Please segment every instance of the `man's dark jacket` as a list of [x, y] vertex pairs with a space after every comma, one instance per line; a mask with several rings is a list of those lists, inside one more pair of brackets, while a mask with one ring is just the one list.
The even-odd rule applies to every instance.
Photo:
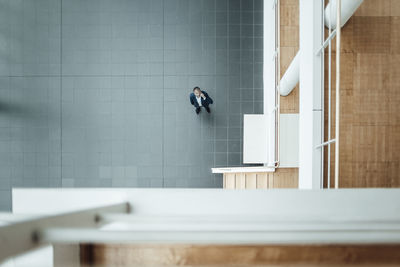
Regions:
[[[213, 101], [205, 91], [202, 91], [202, 92], [206, 98], [204, 100], [201, 96], [201, 100], [202, 106], [206, 107], [210, 104], [213, 104]], [[190, 96], [190, 101], [192, 105], [194, 105], [197, 109], [199, 106], [199, 105], [197, 101], [196, 97], [194, 93], [191, 93]]]

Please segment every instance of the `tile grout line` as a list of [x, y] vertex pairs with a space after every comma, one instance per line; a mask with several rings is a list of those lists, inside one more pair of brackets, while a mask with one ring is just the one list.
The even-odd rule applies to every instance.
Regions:
[[[215, 73], [214, 77], [215, 77], [214, 85], [215, 91], [214, 89], [215, 94], [214, 99], [217, 100], [216, 98], [217, 92], [217, 66], [217, 5], [218, 4], [215, 2], [219, 0], [214, 0], [214, 18], [215, 38], [215, 49], [214, 47], [215, 55], [215, 62], [214, 60], [215, 68]], [[213, 119], [214, 121], [214, 156], [214, 168], [216, 165], [216, 151], [215, 153], [216, 147], [216, 141], [217, 135], [216, 124], [216, 120], [215, 115]], [[212, 181], [214, 182], [214, 186], [216, 186], [217, 182], [216, 183], [217, 179], [215, 174], [211, 173]], [[217, 107], [217, 103], [215, 103], [216, 108]]]
[[254, 21], [255, 15], [255, 0], [253, 0], [252, 19], [252, 58], [252, 67], [253, 71], [252, 76], [252, 82], [253, 100], [253, 115], [255, 112], [255, 94], [254, 96], [255, 90], [255, 86], [254, 79], [255, 73], [254, 75], [255, 67], [255, 29], [254, 31], [255, 25], [255, 19]]
[[60, 0], [60, 182], [61, 182], [60, 186], [63, 187], [63, 141], [63, 103], [63, 86], [62, 81], [63, 83], [63, 78], [62, 74], [63, 74], [62, 62], [63, 46], [62, 48], [63, 36], [62, 26], [63, 18], [62, 14], [63, 12], [63, 0]]
[[227, 135], [226, 140], [227, 145], [226, 154], [226, 160], [228, 166], [229, 164], [229, 145], [228, 147], [229, 141], [229, 131], [230, 105], [230, 55], [230, 40], [229, 42], [230, 34], [229, 36], [230, 30], [230, 15], [229, 17], [230, 9], [229, 0], [227, 0], [227, 66], [227, 73], [228, 77], [227, 82], [228, 87], [227, 94], [227, 101], [228, 105], [226, 118], [228, 123], [227, 124], [226, 133]]
[[165, 117], [165, 0], [162, 0], [162, 9], [163, 15], [162, 24], [163, 34], [162, 32], [163, 47], [162, 52], [163, 50], [163, 60], [162, 58], [163, 70], [162, 78], [163, 84], [163, 91], [162, 89], [163, 95], [163, 104], [162, 108], [163, 112], [162, 117], [162, 188], [166, 187], [165, 186], [165, 121], [164, 123]]
[[[243, 13], [242, 8], [242, 0], [239, 3], [239, 54], [239, 100], [240, 105], [239, 108], [239, 115], [240, 113], [239, 122], [239, 126], [241, 130], [241, 134], [242, 138], [241, 137], [242, 143], [243, 141], [243, 133], [244, 129], [243, 124], [242, 101], [242, 89], [243, 91], [242, 84], [242, 63], [243, 65], [242, 58], [242, 17]], [[242, 167], [243, 158], [243, 142], [240, 146], [240, 163], [239, 163]]]
[[[130, 77], [162, 77], [163, 75], [128, 75], [123, 74], [119, 75], [0, 75], [0, 78], [26, 78], [24, 77], [31, 78], [41, 78], [46, 77], [44, 78], [53, 77], [60, 77], [60, 76], [73, 78], [76, 77], [123, 77], [121, 78]], [[207, 76], [211, 76], [208, 74], [203, 74], [205, 75], [200, 74], [192, 75], [192, 74], [190, 76], [200, 77]], [[182, 76], [180, 75], [164, 75], [166, 76]], [[221, 76], [227, 76], [227, 74], [222, 75], [221, 73]]]

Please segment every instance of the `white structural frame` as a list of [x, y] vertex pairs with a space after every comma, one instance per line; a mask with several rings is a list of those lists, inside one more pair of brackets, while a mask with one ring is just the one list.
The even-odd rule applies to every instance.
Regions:
[[299, 104], [300, 102], [299, 115], [299, 189], [318, 189], [322, 188], [322, 150], [314, 148], [323, 142], [323, 92], [322, 88], [323, 74], [323, 56], [316, 53], [324, 43], [322, 32], [324, 28], [323, 17], [323, 0], [317, 1], [299, 1], [300, 21], [300, 47], [299, 51], [300, 73], [299, 77], [300, 83]]
[[336, 95], [336, 108], [335, 113], [336, 111], [335, 120], [335, 189], [339, 188], [339, 157], [340, 153], [339, 149], [340, 141], [340, 65], [341, 43], [340, 45], [341, 39], [341, 0], [337, 0], [337, 12], [336, 33], [337, 31], [336, 38]]
[[[336, 141], [335, 139], [331, 139], [332, 124], [331, 120], [332, 120], [331, 112], [332, 114], [332, 102], [331, 98], [332, 90], [332, 41], [331, 43], [332, 37], [336, 35], [336, 28], [333, 33], [332, 30], [331, 20], [329, 20], [329, 30], [328, 44], [329, 42], [328, 49], [328, 83], [328, 142], [334, 143]], [[327, 169], [327, 187], [329, 190], [330, 186], [330, 182], [331, 154], [331, 148], [330, 144], [328, 144]], [[332, 5], [330, 5], [329, 9], [329, 13], [332, 14]], [[323, 48], [322, 51], [324, 51]]]
[[263, 5], [263, 58], [263, 80], [264, 102], [263, 109], [264, 116], [267, 116], [267, 145], [266, 149], [268, 154], [268, 160], [265, 164], [266, 167], [271, 167], [275, 168], [279, 167], [280, 157], [279, 139], [280, 131], [280, 95], [279, 91], [280, 83], [280, 6], [280, 0], [264, 0]]
[[275, 160], [274, 164], [277, 169], [280, 164], [280, 53], [280, 0], [276, 0], [275, 7], [275, 36], [276, 34], [275, 41], [275, 48], [277, 52], [275, 60], [275, 94]]

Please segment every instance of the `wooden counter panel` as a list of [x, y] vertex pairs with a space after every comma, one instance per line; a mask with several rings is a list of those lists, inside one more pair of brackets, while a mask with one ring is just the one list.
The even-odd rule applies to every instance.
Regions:
[[257, 173], [257, 188], [260, 189], [267, 189], [268, 187], [268, 183], [269, 173]]
[[256, 189], [257, 187], [257, 174], [255, 173], [250, 173], [246, 175], [246, 183], [245, 188], [248, 189]]
[[275, 172], [255, 173], [225, 173], [223, 176], [224, 181], [223, 184], [225, 189], [262, 189], [285, 188], [298, 188], [298, 168], [278, 168]]

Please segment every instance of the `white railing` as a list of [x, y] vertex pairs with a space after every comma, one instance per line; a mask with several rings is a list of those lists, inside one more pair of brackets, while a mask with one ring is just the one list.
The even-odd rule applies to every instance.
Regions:
[[[6, 258], [20, 254], [39, 247], [46, 244], [43, 239], [41, 233], [46, 229], [54, 227], [74, 227], [97, 228], [103, 225], [99, 218], [99, 214], [104, 213], [116, 212], [121, 213], [127, 213], [130, 209], [128, 203], [119, 204], [97, 208], [48, 216], [44, 216], [40, 218], [29, 219], [10, 224], [0, 227], [0, 262]], [[10, 222], [10, 215], [5, 215]]]
[[[270, 110], [268, 116], [272, 115], [274, 117], [274, 121], [273, 125], [270, 124], [268, 128], [269, 130], [269, 134], [275, 138], [273, 138], [274, 142], [274, 160], [268, 163], [267, 167], [278, 168], [280, 164], [280, 0], [274, 0], [272, 8], [274, 9], [275, 17], [275, 23], [274, 40], [275, 40], [273, 58], [272, 56], [272, 61], [274, 61], [274, 86], [275, 90], [274, 95], [274, 105]], [[268, 38], [266, 35], [264, 38]]]
[[[336, 25], [334, 30], [332, 31], [333, 26], [331, 25], [332, 21], [332, 8], [333, 4], [330, 2], [326, 9], [322, 13], [322, 22], [328, 22], [328, 37], [323, 42], [321, 48], [317, 51], [317, 55], [321, 55], [323, 67], [324, 65], [324, 51], [327, 46], [328, 48], [328, 126], [328, 141], [326, 141], [317, 146], [316, 149], [322, 149], [322, 166], [324, 166], [324, 147], [327, 146], [327, 188], [330, 188], [331, 148], [331, 144], [335, 143], [335, 188], [338, 188], [339, 184], [339, 146], [340, 100], [340, 46], [341, 24], [342, 22], [344, 24], [341, 18], [341, 0], [336, 0]], [[332, 87], [332, 40], [336, 35], [336, 98], [335, 102], [336, 106], [335, 115], [335, 138], [331, 138], [332, 123], [331, 119], [332, 115], [332, 105], [331, 101]], [[322, 90], [322, 99], [324, 100], [324, 94], [325, 88], [324, 81], [325, 79], [323, 71], [322, 76], [323, 77], [321, 86]], [[325, 37], [325, 27], [322, 30], [322, 36]], [[322, 167], [321, 180], [324, 176], [324, 170]], [[324, 102], [322, 100], [324, 112], [325, 111]], [[325, 1], [324, 1], [323, 8], [325, 9]], [[329, 19], [325, 18], [328, 13]]]
[[119, 243], [141, 244], [146, 243], [159, 243], [175, 244], [179, 243], [194, 244], [340, 244], [348, 243], [359, 244], [400, 244], [400, 219], [397, 215], [392, 219], [375, 219], [371, 220], [359, 219], [308, 218], [300, 215], [290, 218], [280, 215], [249, 215], [244, 216], [211, 214], [205, 215], [137, 215], [127, 212], [131, 209], [127, 203], [122, 203], [116, 205], [108, 206], [34, 219], [12, 225], [0, 227], [0, 262], [7, 258], [40, 246], [52, 244], [96, 244]]
[[[21, 215], [12, 215], [0, 216], [0, 222], [4, 217], [11, 224], [0, 227], [0, 262], [6, 259], [45, 245], [108, 243], [129, 243], [134, 244], [155, 243], [175, 244], [179, 243], [194, 244], [372, 244], [400, 244], [400, 216], [398, 212], [400, 204], [399, 189], [340, 190], [328, 191], [289, 190], [265, 192], [255, 191], [229, 192], [218, 190], [190, 190], [110, 189], [101, 191], [85, 189], [62, 190], [51, 189], [45, 190], [19, 190], [27, 194], [16, 194], [20, 205], [24, 205], [24, 211], [69, 209], [76, 206], [76, 198], [82, 200], [95, 198], [102, 203], [111, 196], [120, 195], [130, 201], [111, 205], [53, 215], [43, 215], [39, 218], [23, 218], [23, 221], [13, 222], [12, 217], [21, 218]], [[46, 207], [36, 207], [36, 203], [41, 203], [48, 198], [53, 202]], [[252, 205], [260, 201], [264, 203], [274, 203], [274, 205]]]
[[[341, 39], [341, 28], [350, 18], [361, 4], [362, 4], [363, 0], [349, 0], [343, 1], [343, 7], [342, 4], [342, 0], [330, 0], [327, 6], [325, 4], [325, 0], [321, 0], [324, 2], [324, 10], [322, 20], [328, 28], [328, 37], [323, 43], [321, 47], [317, 52], [317, 55], [321, 55], [323, 63], [324, 59], [323, 57], [325, 48], [328, 47], [328, 127], [328, 141], [324, 142], [316, 147], [318, 149], [322, 148], [322, 167], [324, 164], [324, 147], [327, 146], [327, 188], [330, 188], [331, 180], [331, 144], [335, 143], [335, 158], [334, 165], [335, 169], [334, 174], [334, 187], [339, 189], [339, 166], [340, 162], [339, 157], [340, 153], [339, 148], [340, 150], [340, 61]], [[335, 138], [332, 139], [332, 96], [332, 40], [336, 35], [336, 82], [335, 119]], [[323, 94], [325, 87], [323, 78], [322, 90]], [[322, 29], [322, 36], [325, 36], [325, 29]]]

